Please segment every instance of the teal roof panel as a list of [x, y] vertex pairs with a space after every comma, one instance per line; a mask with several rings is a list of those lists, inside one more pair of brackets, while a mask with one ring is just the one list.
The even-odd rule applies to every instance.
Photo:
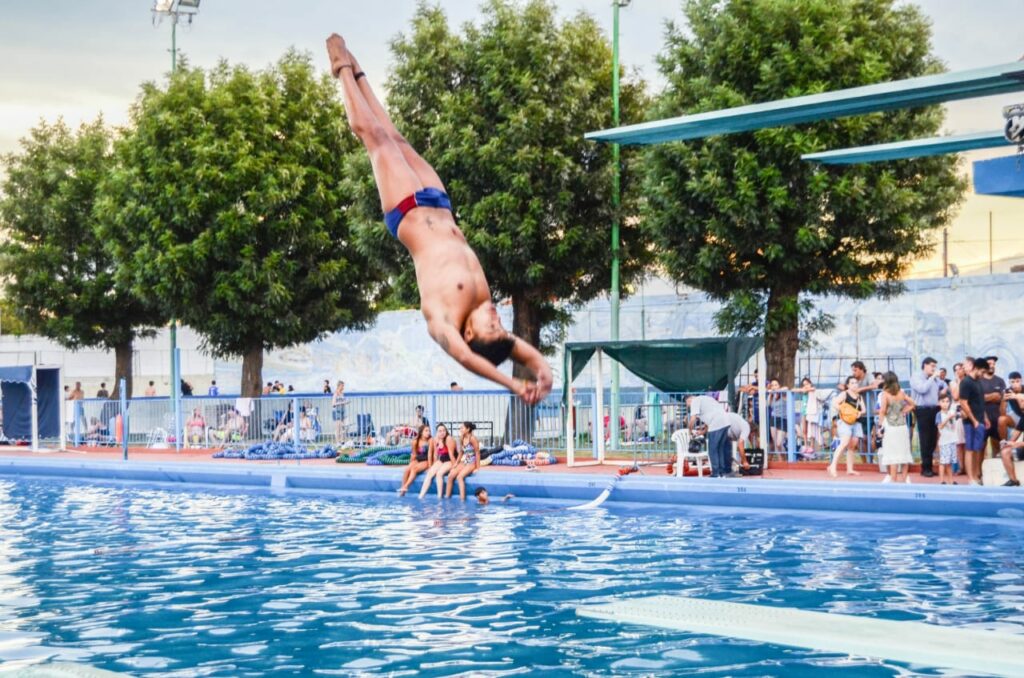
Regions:
[[1009, 145], [1002, 130], [993, 130], [984, 132], [909, 140], [866, 146], [839, 149], [802, 155], [803, 160], [824, 164], [835, 165], [877, 162], [933, 156], [973, 150], [1002, 147]]
[[874, 112], [927, 105], [948, 101], [988, 96], [1010, 92], [1024, 91], [1024, 60], [1007, 64], [955, 72], [932, 75], [719, 110], [586, 133], [585, 138], [596, 141], [624, 144], [649, 144], [698, 138], [816, 121]]

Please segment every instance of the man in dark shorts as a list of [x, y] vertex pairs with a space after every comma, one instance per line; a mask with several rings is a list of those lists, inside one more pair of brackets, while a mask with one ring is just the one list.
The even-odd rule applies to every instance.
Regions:
[[1002, 378], [996, 375], [996, 365], [998, 358], [994, 356], [989, 356], [983, 359], [986, 368], [980, 381], [985, 401], [986, 416], [989, 422], [986, 431], [986, 438], [989, 442], [994, 457], [998, 457], [1000, 453], [1000, 437], [998, 424], [1001, 416], [1005, 413], [1004, 396], [1006, 384]]
[[985, 400], [980, 380], [987, 370], [987, 363], [981, 360], [976, 360], [971, 369], [961, 382], [959, 389], [959, 403], [963, 420], [965, 444], [965, 464], [971, 485], [981, 485], [980, 472], [988, 425], [985, 412]]

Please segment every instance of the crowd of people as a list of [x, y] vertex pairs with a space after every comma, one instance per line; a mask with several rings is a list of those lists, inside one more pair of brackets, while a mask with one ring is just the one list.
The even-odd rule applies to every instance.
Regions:
[[[831, 449], [828, 473], [835, 478], [845, 457], [845, 473], [859, 476], [854, 464], [857, 458], [877, 454], [878, 463], [886, 472], [883, 482], [910, 482], [910, 467], [914, 462], [912, 447], [915, 431], [920, 455], [920, 476], [927, 478], [938, 476], [943, 484], [959, 484], [958, 477], [969, 485], [982, 485], [981, 465], [987, 455], [1001, 459], [1007, 478], [1005, 486], [1020, 486], [1013, 462], [1024, 461], [1024, 388], [1020, 372], [1010, 372], [1008, 384], [997, 372], [997, 356], [967, 357], [953, 366], [952, 377], [931, 356], [924, 359], [904, 390], [899, 376], [892, 371], [870, 374], [862, 361], [853, 361], [849, 377], [828, 392], [816, 388], [812, 380], [805, 377], [797, 388], [787, 389], [774, 379], [767, 383], [768, 432], [765, 441], [768, 452], [785, 452], [791, 431], [796, 434], [802, 458], [816, 458], [820, 450]], [[752, 382], [740, 389], [743, 395], [755, 442], [760, 434], [756, 371]]]

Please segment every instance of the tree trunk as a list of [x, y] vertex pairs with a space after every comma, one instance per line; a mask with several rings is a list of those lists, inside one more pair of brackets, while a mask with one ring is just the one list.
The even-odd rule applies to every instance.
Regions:
[[132, 363], [133, 351], [133, 344], [131, 340], [115, 345], [115, 369], [114, 382], [110, 397], [114, 401], [120, 398], [120, 382], [122, 378], [126, 381], [126, 397], [130, 399], [132, 395], [133, 383], [133, 367]]
[[242, 397], [259, 397], [262, 393], [262, 380], [263, 348], [261, 344], [249, 348], [243, 356], [242, 371], [242, 379], [240, 393]]
[[[539, 349], [541, 329], [539, 315], [537, 310], [525, 295], [512, 295], [513, 307], [513, 334]], [[522, 365], [515, 364], [513, 370], [513, 377], [524, 379], [533, 379], [534, 375]]]
[[799, 344], [799, 312], [795, 303], [790, 303], [797, 292], [778, 291], [773, 289], [768, 297], [765, 321], [765, 346], [767, 369], [767, 379], [777, 378], [783, 387], [792, 388], [795, 383], [795, 359]]
[[[513, 295], [513, 333], [522, 340], [526, 341], [539, 349], [541, 328], [538, 311], [525, 295]], [[511, 400], [504, 442], [509, 443], [516, 439], [531, 442], [535, 419], [535, 408], [525, 404], [518, 397]], [[531, 380], [536, 377], [522, 365], [514, 364], [512, 376], [522, 379]]]

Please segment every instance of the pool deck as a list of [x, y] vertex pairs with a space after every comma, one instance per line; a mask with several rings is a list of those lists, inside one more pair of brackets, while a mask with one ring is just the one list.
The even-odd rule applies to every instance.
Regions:
[[[651, 467], [619, 479], [616, 466], [566, 467], [564, 463], [528, 471], [521, 467], [485, 467], [466, 482], [470, 489], [484, 484], [493, 497], [511, 493], [519, 497], [589, 502], [607, 488], [614, 488], [606, 501], [648, 504], [880, 513], [1024, 519], [1024, 492], [1021, 488], [944, 486], [914, 473], [911, 484], [882, 484], [876, 467], [862, 467], [862, 476], [833, 479], [824, 472], [824, 465], [803, 462], [798, 469], [780, 463], [761, 477], [719, 479], [667, 476], [663, 467]], [[212, 458], [212, 450], [133, 450], [126, 462], [119, 451], [106, 448], [72, 451], [35, 453], [23, 448], [1, 448], [0, 453], [0, 476], [55, 477], [107, 481], [213, 486], [269, 491], [366, 492], [395, 492], [400, 482], [403, 468], [337, 463], [333, 460], [248, 461]], [[418, 479], [412, 492], [420, 487]]]

